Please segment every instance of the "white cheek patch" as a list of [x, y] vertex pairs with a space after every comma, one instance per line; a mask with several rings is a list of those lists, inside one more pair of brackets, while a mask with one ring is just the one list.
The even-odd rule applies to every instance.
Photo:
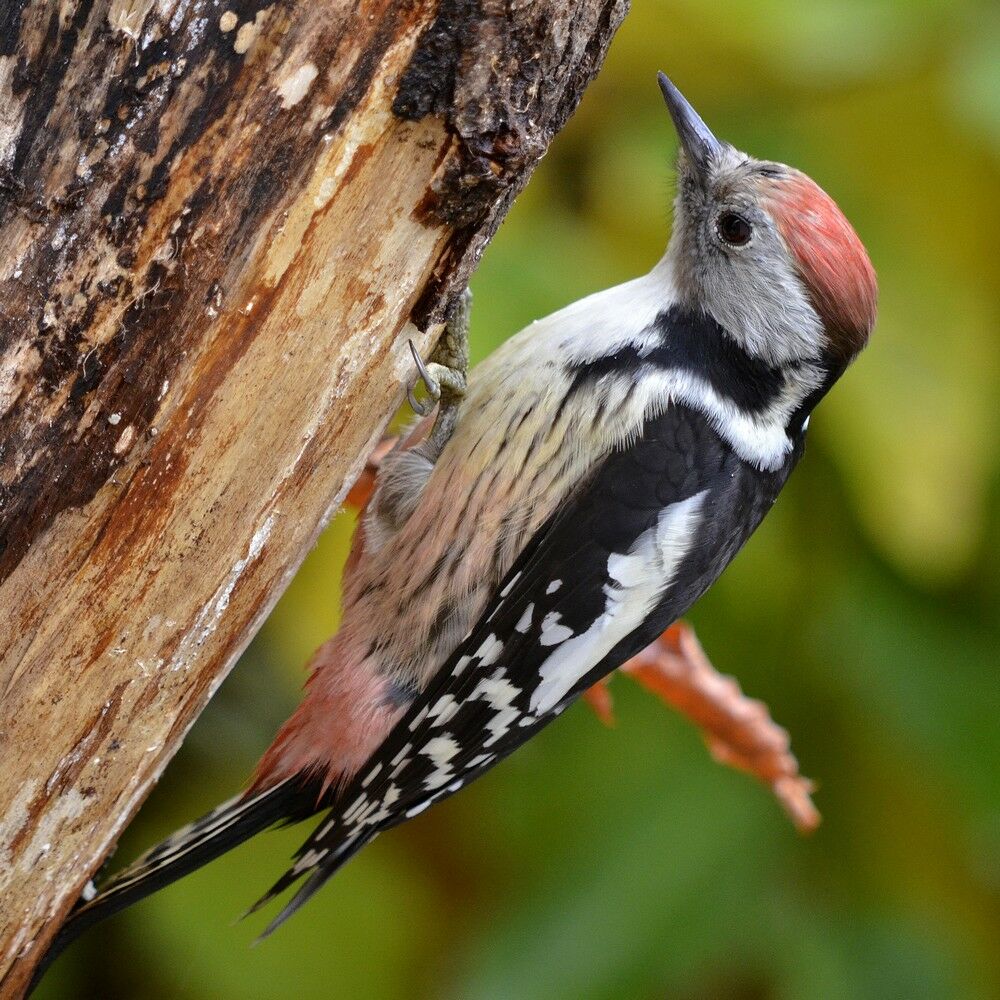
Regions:
[[642, 534], [625, 555], [613, 554], [609, 557], [609, 575], [616, 582], [605, 588], [606, 599], [605, 610], [585, 632], [567, 639], [550, 654], [538, 670], [541, 682], [532, 694], [530, 709], [536, 716], [553, 710], [573, 687], [622, 640], [642, 624], [663, 594], [671, 585], [677, 570], [695, 539], [702, 506], [707, 490], [663, 509], [656, 525]]
[[803, 365], [795, 372], [787, 374], [785, 387], [767, 409], [759, 413], [745, 412], [731, 399], [715, 390], [708, 381], [695, 373], [679, 369], [644, 369], [638, 377], [608, 376], [600, 379], [598, 385], [607, 411], [615, 416], [607, 421], [604, 430], [614, 445], [634, 439], [645, 421], [660, 415], [672, 403], [686, 405], [703, 414], [715, 430], [743, 460], [760, 469], [774, 471], [784, 463], [793, 446], [786, 429], [790, 416], [822, 381], [822, 373], [815, 366]]
[[655, 347], [659, 337], [652, 327], [659, 313], [677, 298], [670, 271], [663, 268], [655, 268], [650, 273], [579, 300], [528, 327], [524, 332], [531, 338], [524, 341], [526, 352], [537, 350], [542, 337], [554, 343], [552, 348], [572, 363], [585, 362], [613, 354], [622, 347], [635, 345], [641, 349]]

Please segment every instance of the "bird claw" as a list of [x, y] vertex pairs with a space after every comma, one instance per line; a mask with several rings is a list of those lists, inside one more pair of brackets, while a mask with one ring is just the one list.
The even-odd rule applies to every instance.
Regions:
[[[409, 345], [417, 372], [417, 379], [407, 387], [407, 398], [414, 411], [421, 416], [427, 416], [437, 405], [438, 415], [428, 439], [431, 451], [435, 456], [439, 454], [450, 437], [456, 423], [458, 406], [466, 392], [467, 384], [469, 318], [471, 307], [471, 293], [467, 288], [452, 304], [442, 335], [429, 361], [425, 363], [410, 340]], [[417, 400], [415, 389], [418, 382], [423, 382], [427, 393], [427, 402]]]
[[[435, 432], [441, 422], [447, 422], [450, 426], [454, 422], [449, 418], [445, 421], [446, 413], [454, 409], [466, 392], [466, 377], [463, 371], [433, 361], [425, 363], [419, 356], [412, 341], [408, 342], [417, 368], [418, 376], [417, 381], [407, 386], [407, 399], [413, 409], [419, 416], [424, 417], [431, 413], [435, 407], [440, 406], [439, 424], [435, 424]], [[415, 388], [422, 381], [427, 393], [427, 400], [422, 402], [416, 397]]]
[[[408, 343], [414, 363], [417, 369], [418, 377], [415, 381], [407, 386], [407, 399], [413, 410], [420, 416], [427, 416], [441, 398], [441, 385], [433, 376], [417, 350], [411, 338]], [[423, 382], [430, 402], [426, 403], [419, 401], [415, 394], [416, 387], [419, 382]]]

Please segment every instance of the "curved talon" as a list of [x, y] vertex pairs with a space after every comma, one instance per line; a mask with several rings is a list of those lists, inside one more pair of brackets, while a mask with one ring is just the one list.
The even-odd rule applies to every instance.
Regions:
[[433, 377], [418, 352], [411, 338], [408, 343], [418, 374], [418, 380], [423, 382], [432, 401], [430, 405], [422, 403], [416, 398], [414, 391], [416, 387], [416, 383], [407, 386], [407, 397], [411, 406], [418, 415], [425, 416], [429, 413], [440, 397], [440, 385]]
[[422, 402], [418, 400], [414, 393], [415, 385], [407, 385], [406, 394], [407, 392], [407, 399], [411, 407], [418, 416], [426, 416], [430, 408], [425, 406]]
[[[444, 328], [429, 362], [425, 363], [417, 351], [412, 340], [408, 341], [418, 378], [407, 389], [407, 398], [414, 411], [421, 416], [427, 416], [438, 406], [437, 418], [427, 440], [428, 453], [438, 456], [453, 433], [457, 417], [459, 404], [467, 389], [469, 311], [471, 307], [471, 293], [467, 288], [450, 306]], [[429, 398], [424, 402], [417, 401], [415, 391], [417, 381], [423, 381]]]

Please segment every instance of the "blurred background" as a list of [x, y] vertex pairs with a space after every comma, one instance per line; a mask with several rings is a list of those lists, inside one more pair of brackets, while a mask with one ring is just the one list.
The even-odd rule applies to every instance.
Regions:
[[[357, 1000], [627, 998], [775, 1000], [1000, 998], [1000, 266], [1000, 8], [986, 0], [728, 0], [635, 0], [604, 69], [493, 242], [474, 281], [473, 348], [479, 358], [527, 322], [590, 292], [638, 275], [659, 259], [669, 230], [675, 138], [655, 83], [655, 70], [667, 70], [718, 134], [750, 152], [800, 166], [837, 198], [867, 244], [881, 279], [881, 315], [871, 346], [815, 414], [807, 455], [772, 514], [728, 572], [690, 616], [718, 669], [735, 675], [789, 730], [804, 773], [816, 779], [823, 825], [811, 839], [800, 839], [763, 786], [712, 763], [695, 730], [621, 677], [612, 684], [619, 725], [607, 730], [581, 705], [483, 780], [366, 849], [279, 934], [250, 950], [267, 917], [232, 923], [284, 868], [305, 827], [268, 834], [89, 934], [52, 970], [39, 997], [164, 998], [353, 998]], [[298, 695], [307, 656], [337, 627], [338, 579], [354, 521], [344, 512], [333, 521], [246, 656], [217, 695], [120, 846], [120, 863], [237, 790]]]

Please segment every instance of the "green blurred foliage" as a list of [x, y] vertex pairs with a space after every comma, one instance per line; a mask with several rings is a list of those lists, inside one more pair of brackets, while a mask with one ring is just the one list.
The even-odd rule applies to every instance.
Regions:
[[[251, 951], [261, 920], [231, 923], [283, 868], [303, 829], [268, 834], [90, 934], [54, 968], [39, 997], [414, 999], [649, 998], [776, 1000], [1000, 997], [1000, 656], [1000, 498], [997, 234], [1000, 230], [1000, 11], [985, 0], [635, 1], [606, 66], [509, 217], [475, 276], [474, 354], [481, 357], [522, 325], [581, 295], [641, 273], [660, 256], [669, 228], [674, 139], [653, 78], [658, 67], [670, 72], [717, 132], [743, 148], [803, 167], [839, 200], [870, 249], [881, 279], [880, 320], [870, 348], [814, 416], [808, 453], [769, 520], [691, 617], [719, 669], [735, 674], [790, 729], [803, 770], [819, 780], [824, 824], [814, 838], [799, 839], [762, 786], [713, 764], [692, 728], [621, 679], [614, 684], [619, 728], [605, 731], [582, 706], [575, 709], [486, 779], [370, 846], [281, 932]], [[337, 516], [230, 680], [224, 685], [121, 845], [125, 859], [235, 791], [297, 697], [306, 657], [337, 625], [338, 574], [353, 526], [347, 513]]]

